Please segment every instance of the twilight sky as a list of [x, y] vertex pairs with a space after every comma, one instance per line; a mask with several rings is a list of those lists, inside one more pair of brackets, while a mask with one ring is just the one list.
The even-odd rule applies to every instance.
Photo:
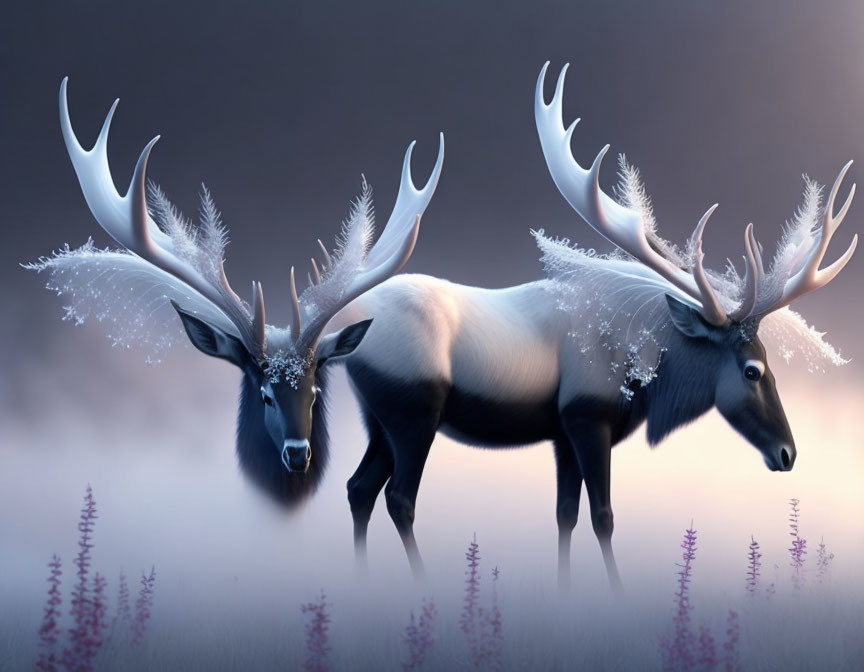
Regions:
[[[584, 164], [607, 142], [641, 168], [663, 236], [681, 243], [710, 204], [721, 203], [706, 234], [707, 264], [720, 268], [726, 256], [741, 258], [744, 226], [751, 220], [768, 251], [800, 200], [803, 172], [829, 186], [846, 160], [856, 159], [849, 185], [864, 166], [863, 6], [852, 0], [819, 3], [670, 1], [640, 2], [438, 2], [435, 7], [403, 2], [133, 3], [101, 0], [87, 3], [17, 3], [5, 9], [0, 32], [0, 215], [4, 233], [0, 264], [4, 292], [0, 333], [0, 537], [12, 541], [2, 560], [22, 583], [4, 586], [15, 595], [42, 581], [41, 565], [56, 547], [71, 555], [75, 511], [86, 481], [91, 481], [109, 512], [104, 546], [111, 568], [147, 553], [180, 575], [190, 560], [171, 550], [191, 542], [213, 554], [229, 573], [257, 548], [256, 561], [322, 541], [335, 558], [350, 555], [350, 518], [342, 485], [363, 452], [359, 421], [343, 383], [338, 383], [336, 458], [326, 487], [311, 508], [289, 524], [273, 515], [234, 471], [232, 452], [237, 373], [188, 349], [172, 354], [158, 368], [144, 366], [141, 353], [112, 351], [94, 325], [76, 329], [60, 321], [60, 301], [42, 289], [43, 280], [17, 266], [65, 244], [108, 243], [86, 208], [60, 136], [56, 98], [61, 79], [68, 74], [72, 120], [84, 145], [93, 140], [114, 97], [122, 98], [112, 129], [111, 157], [117, 183], [125, 188], [140, 149], [155, 134], [162, 133], [149, 173], [188, 213], [194, 213], [199, 182], [208, 184], [231, 232], [227, 269], [235, 287], [262, 280], [271, 322], [285, 321], [288, 268], [313, 254], [315, 237], [332, 240], [365, 172], [383, 220], [394, 202], [404, 147], [417, 138], [414, 167], [418, 183], [429, 174], [441, 130], [448, 142], [444, 171], [408, 269], [484, 286], [506, 286], [541, 277], [538, 253], [527, 230], [540, 227], [588, 246], [609, 249], [566, 205], [547, 174], [533, 123], [533, 88], [542, 62], [571, 63], [564, 113], [583, 119], [574, 137], [574, 154]], [[742, 545], [754, 529], [772, 530], [780, 554], [785, 503], [791, 495], [806, 500], [813, 523], [851, 556], [862, 553], [861, 377], [864, 257], [861, 250], [831, 286], [795, 304], [853, 362], [821, 376], [772, 362], [800, 452], [794, 473], [779, 477], [714, 414], [675, 435], [656, 453], [649, 452], [640, 433], [615, 452], [613, 479], [620, 554], [632, 558], [655, 533], [674, 549], [677, 533], [693, 516]], [[505, 558], [517, 533], [542, 546], [545, 567], [554, 563], [554, 475], [549, 447], [493, 455], [440, 441], [429, 463], [418, 503], [418, 536], [439, 542], [431, 556], [457, 555], [473, 528], [487, 530], [490, 545]], [[369, 541], [376, 553], [399, 556], [398, 540], [379, 505]], [[828, 256], [842, 253], [854, 233], [864, 233], [864, 202], [855, 203]], [[585, 566], [600, 571], [586, 515], [579, 532]], [[477, 508], [464, 524], [452, 525], [460, 506]], [[292, 534], [288, 551], [266, 535]], [[614, 161], [607, 161], [602, 183], [614, 184]], [[723, 547], [717, 542], [716, 566], [724, 565]], [[523, 497], [501, 497], [508, 487]]]

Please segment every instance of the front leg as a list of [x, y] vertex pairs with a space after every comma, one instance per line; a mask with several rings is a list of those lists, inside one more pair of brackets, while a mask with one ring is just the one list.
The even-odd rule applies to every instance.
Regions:
[[588, 495], [593, 528], [601, 548], [610, 583], [613, 589], [617, 591], [621, 589], [621, 582], [612, 548], [611, 539], [614, 526], [610, 490], [611, 452], [611, 428], [606, 422], [577, 418], [565, 419], [564, 424], [566, 433], [576, 451], [576, 456]]
[[563, 591], [569, 590], [571, 579], [570, 561], [572, 532], [577, 522], [583, 478], [577, 460], [575, 451], [569, 439], [562, 437], [554, 443], [556, 466], [557, 488], [557, 498], [556, 515], [559, 533], [558, 552], [558, 580], [559, 588]]

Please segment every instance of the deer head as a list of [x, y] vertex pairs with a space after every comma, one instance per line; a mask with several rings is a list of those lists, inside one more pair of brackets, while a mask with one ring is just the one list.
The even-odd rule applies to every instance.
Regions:
[[[708, 390], [705, 396], [735, 428], [759, 450], [771, 470], [791, 470], [797, 452], [757, 330], [763, 317], [783, 309], [796, 298], [827, 285], [849, 261], [857, 245], [857, 234], [846, 251], [830, 265], [820, 270], [829, 242], [848, 211], [856, 189], [853, 185], [842, 207], [835, 213], [835, 201], [851, 162], [846, 164], [835, 181], [824, 209], [819, 200], [819, 189], [808, 180], [807, 203], [787, 230], [769, 270], [763, 264], [762, 247], [756, 240], [752, 223], [744, 231], [744, 278], [731, 267], [722, 275], [705, 268], [702, 242], [705, 225], [718, 205], [711, 206], [699, 221], [683, 255], [656, 234], [653, 223], [645, 212], [609, 197], [599, 186], [600, 166], [610, 146], [603, 147], [588, 170], [581, 167], [571, 154], [570, 143], [579, 118], [566, 128], [563, 123], [563, 89], [567, 65], [561, 71], [551, 104], [545, 102], [543, 90], [548, 61], [540, 73], [535, 94], [535, 119], [543, 151], [551, 175], [560, 192], [585, 222], [624, 253], [624, 259], [607, 260], [606, 268], [628, 276], [636, 283], [666, 295], [668, 310], [666, 321], [677, 332], [676, 345], [688, 354], [679, 357], [681, 385], [693, 387], [695, 381]], [[662, 433], [652, 435], [649, 416], [649, 439], [660, 440]]]
[[[128, 341], [129, 336], [162, 344], [161, 321], [152, 327], [148, 322], [164, 312], [164, 305], [173, 306], [192, 345], [206, 354], [229, 361], [243, 370], [259, 389], [265, 427], [287, 470], [304, 473], [311, 462], [310, 436], [315, 395], [315, 371], [327, 361], [347, 355], [359, 345], [371, 322], [367, 320], [321, 338], [330, 319], [351, 301], [400, 271], [411, 255], [418, 236], [420, 220], [436, 188], [443, 164], [444, 143], [441, 135], [437, 161], [428, 182], [419, 190], [414, 186], [410, 169], [413, 142], [406, 152], [398, 196], [391, 215], [378, 240], [370, 247], [373, 231], [371, 192], [364, 179], [363, 192], [352, 208], [335, 251], [330, 251], [319, 241], [324, 261], [312, 260], [308, 289], [298, 295], [293, 266], [289, 274], [290, 323], [281, 329], [267, 324], [262, 284], [254, 281], [248, 303], [230, 285], [224, 269], [225, 228], [207, 190], [202, 197], [201, 227], [195, 228], [173, 207], [158, 187], [148, 184], [146, 175], [148, 160], [158, 135], [144, 147], [125, 195], [117, 191], [109, 169], [107, 150], [108, 133], [117, 102], [112, 106], [93, 147], [85, 151], [73, 131], [67, 104], [67, 79], [63, 79], [59, 98], [62, 134], [88, 206], [100, 226], [119, 244], [121, 250], [98, 250], [90, 243], [77, 250], [66, 249], [27, 268], [51, 271], [50, 287], [73, 298], [66, 315], [80, 321], [89, 315], [108, 323], [116, 342]], [[116, 312], [126, 309], [128, 313], [118, 319]]]

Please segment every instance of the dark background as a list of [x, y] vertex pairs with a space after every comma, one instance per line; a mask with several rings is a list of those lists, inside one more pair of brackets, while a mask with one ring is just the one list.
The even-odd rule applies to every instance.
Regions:
[[[142, 146], [159, 132], [149, 173], [188, 214], [195, 214], [199, 182], [209, 185], [231, 231], [227, 268], [235, 288], [261, 279], [273, 323], [285, 323], [289, 266], [306, 264], [318, 237], [332, 242], [364, 172], [375, 188], [381, 224], [393, 205], [405, 146], [416, 138], [415, 175], [423, 181], [434, 162], [438, 131], [446, 132], [446, 165], [408, 269], [484, 286], [506, 286], [542, 276], [530, 227], [605, 250], [610, 248], [570, 210], [548, 176], [533, 124], [536, 74], [547, 59], [554, 74], [570, 61], [565, 116], [584, 118], [574, 137], [574, 155], [585, 164], [607, 141], [642, 169], [664, 236], [681, 243], [711, 203], [721, 203], [706, 233], [707, 264], [717, 268], [743, 252], [743, 229], [750, 220], [769, 251], [802, 196], [802, 171], [829, 185], [847, 159], [864, 160], [864, 3], [712, 0], [569, 2], [136, 2], [5, 2], [0, 11], [0, 229], [0, 668], [23, 669], [33, 662], [46, 585], [44, 564], [54, 552], [63, 556], [66, 581], [74, 575], [78, 510], [85, 485], [92, 484], [100, 508], [94, 567], [110, 578], [112, 597], [120, 569], [133, 579], [154, 563], [159, 574], [152, 640], [138, 665], [114, 664], [112, 669], [202, 669], [290, 669], [302, 649], [303, 623], [298, 607], [325, 588], [334, 601], [334, 669], [351, 668], [396, 669], [406, 615], [420, 605], [397, 534], [380, 501], [370, 526], [370, 598], [354, 586], [352, 532], [344, 485], [366, 448], [363, 429], [341, 370], [333, 377], [332, 462], [321, 491], [297, 517], [280, 514], [239, 474], [233, 452], [238, 370], [186, 348], [149, 367], [142, 353], [111, 349], [96, 323], [77, 328], [60, 321], [62, 300], [43, 290], [44, 279], [18, 267], [65, 244], [109, 243], [85, 205], [59, 131], [56, 92], [67, 74], [72, 122], [85, 146], [94, 140], [112, 100], [121, 97], [109, 148], [116, 181], [124, 190]], [[575, 615], [555, 611], [555, 464], [549, 444], [519, 451], [478, 451], [439, 437], [431, 453], [418, 500], [417, 528], [446, 640], [460, 656], [458, 624], [466, 544], [477, 532], [485, 570], [502, 566], [502, 603], [513, 650], [543, 669], [646, 669], [657, 654], [657, 634], [667, 628], [682, 529], [694, 523], [699, 528], [698, 617], [721, 621], [743, 591], [744, 559], [752, 535], [762, 543], [765, 578], [788, 590], [787, 500], [800, 497], [811, 564], [820, 538], [837, 554], [834, 595], [819, 593], [813, 609], [797, 595], [742, 610], [748, 669], [859, 669], [864, 510], [861, 372], [863, 249], [831, 286], [797, 302], [796, 307], [854, 362], [821, 376], [769, 357], [800, 454], [792, 474], [770, 474], [752, 449], [713, 411], [650, 452], [640, 431], [613, 453], [616, 550], [623, 576], [645, 609], [619, 602], [610, 610], [600, 551], [585, 513], [574, 534]], [[864, 203], [856, 203], [829, 253], [832, 261], [864, 227]], [[612, 155], [601, 178], [607, 190], [616, 180]]]
[[[720, 268], [728, 254], [739, 260], [745, 224], [752, 220], [768, 249], [800, 200], [802, 171], [829, 185], [845, 161], [864, 158], [861, 28], [864, 10], [859, 2], [791, 3], [772, 2], [285, 2], [281, 3], [125, 2], [16, 3], [3, 9], [0, 69], [0, 215], [5, 239], [0, 252], [0, 278], [4, 286], [1, 361], [14, 372], [72, 331], [57, 326], [57, 300], [41, 290], [42, 281], [16, 266], [69, 242], [75, 247], [92, 235], [102, 246], [109, 241], [89, 215], [64, 149], [57, 121], [57, 91], [62, 76], [68, 75], [73, 124], [86, 147], [94, 138], [114, 97], [121, 97], [109, 147], [116, 181], [124, 190], [140, 149], [153, 134], [162, 133], [149, 173], [189, 215], [196, 210], [198, 185], [203, 180], [212, 191], [232, 234], [227, 267], [234, 286], [247, 287], [252, 278], [263, 280], [270, 315], [277, 324], [286, 318], [285, 284], [290, 264], [305, 265], [317, 237], [331, 241], [364, 172], [375, 187], [380, 224], [393, 204], [404, 147], [416, 138], [415, 175], [420, 183], [432, 167], [439, 129], [446, 133], [447, 150], [443, 177], [423, 224], [420, 242], [408, 269], [479, 285], [504, 286], [538, 278], [541, 272], [529, 227], [540, 227], [588, 246], [608, 247], [571, 212], [548, 177], [533, 123], [533, 89], [542, 62], [552, 60], [553, 80], [563, 62], [570, 62], [565, 115], [584, 118], [574, 138], [575, 157], [586, 163], [606, 141], [641, 168], [664, 235], [681, 243], [710, 203], [721, 202], [707, 234], [708, 263]], [[864, 266], [857, 257], [829, 289], [796, 305], [848, 355], [864, 352], [854, 336], [863, 326], [858, 297]], [[861, 229], [861, 205], [855, 205], [831, 252], [837, 255]], [[607, 190], [614, 182], [614, 160], [608, 160], [603, 179]]]

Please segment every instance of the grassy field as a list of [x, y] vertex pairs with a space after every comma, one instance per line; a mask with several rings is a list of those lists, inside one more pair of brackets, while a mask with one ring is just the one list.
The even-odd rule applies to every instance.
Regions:
[[[602, 581], [578, 585], [565, 595], [528, 568], [493, 578], [494, 561], [483, 557], [482, 546], [471, 549], [447, 578], [420, 584], [354, 573], [321, 595], [317, 587], [293, 585], [291, 589], [249, 594], [235, 577], [221, 585], [213, 582], [206, 600], [194, 595], [182, 577], [157, 577], [153, 605], [143, 601], [133, 579], [127, 619], [112, 584], [101, 615], [85, 614], [84, 629], [91, 635], [92, 665], [77, 658], [80, 670], [336, 670], [579, 670], [644, 670], [667, 669], [732, 670], [864, 670], [864, 599], [847, 566], [818, 551], [818, 542], [805, 547], [794, 526], [784, 531], [782, 521], [777, 533], [790, 535], [790, 549], [785, 557], [758, 557], [743, 547], [739, 580], [713, 580], [712, 570], [701, 568], [698, 532], [684, 537], [681, 548], [669, 548], [668, 570], [630, 578], [625, 594], [613, 597]], [[4, 608], [0, 622], [0, 670], [32, 670], [39, 654], [52, 648], [39, 640], [44, 595], [34, 596], [32, 604]], [[75, 618], [70, 613], [70, 591], [80, 585], [81, 545], [75, 562], [65, 563], [54, 649], [59, 660], [65, 648], [74, 648]], [[89, 566], [84, 578], [92, 611], [94, 582]], [[739, 632], [730, 638], [728, 619], [730, 609], [736, 612]], [[437, 614], [418, 622], [424, 604], [434, 603]], [[407, 631], [412, 611], [420, 630]], [[667, 655], [677, 637], [678, 657]], [[665, 662], [660, 648], [663, 638], [667, 639]], [[92, 510], [81, 518], [96, 523]]]

